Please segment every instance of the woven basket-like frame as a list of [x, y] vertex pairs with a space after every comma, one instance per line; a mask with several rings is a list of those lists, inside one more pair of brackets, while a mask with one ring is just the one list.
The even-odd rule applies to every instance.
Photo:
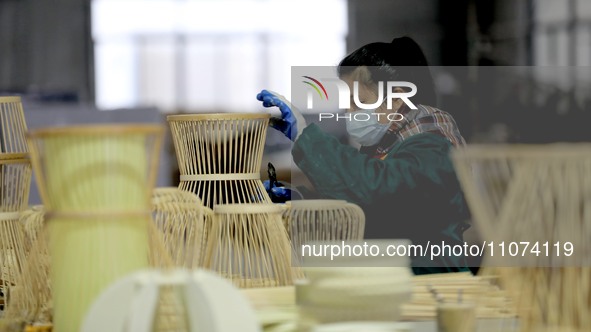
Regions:
[[6, 310], [12, 301], [13, 287], [17, 287], [16, 280], [23, 270], [26, 255], [30, 245], [26, 237], [22, 226], [19, 222], [20, 212], [24, 210], [28, 204], [29, 192], [32, 173], [28, 152], [28, 148], [25, 135], [27, 130], [21, 98], [17, 96], [0, 97], [0, 291], [2, 295], [3, 306]]
[[297, 201], [286, 202], [283, 217], [284, 223], [290, 237], [292, 247], [295, 252], [299, 252], [302, 245], [309, 242], [328, 241], [337, 241], [362, 240], [364, 235], [365, 223], [365, 216], [363, 210], [358, 206], [354, 204], [339, 200], [297, 200]]
[[260, 171], [270, 114], [228, 113], [226, 114], [189, 114], [168, 116], [168, 120], [172, 134], [180, 173], [180, 189], [195, 193], [202, 201], [204, 205], [212, 208], [217, 204], [254, 203], [272, 203], [260, 179]]
[[[472, 213], [485, 240], [509, 243], [529, 242], [533, 247], [537, 242], [540, 255], [527, 251], [524, 259], [513, 267], [495, 268], [503, 283], [513, 296], [521, 317], [520, 324], [523, 331], [543, 331], [549, 328], [572, 331], [591, 331], [591, 264], [589, 266], [591, 226], [591, 144], [556, 144], [551, 145], [517, 145], [495, 146], [477, 145], [453, 151], [453, 161]], [[554, 246], [557, 242], [563, 251], [567, 242], [572, 244], [574, 254], [567, 260], [564, 250], [558, 257]], [[497, 249], [495, 256], [488, 260], [497, 266], [504, 266], [497, 260], [500, 254]], [[550, 254], [545, 253], [544, 243], [549, 243]]]
[[0, 97], [0, 121], [1, 125], [0, 136], [0, 154], [6, 156], [10, 156], [11, 159], [21, 159], [27, 157], [28, 149], [25, 135], [27, 130], [21, 98], [17, 96], [7, 96], [3, 97]]
[[274, 204], [227, 204], [214, 207], [215, 219], [208, 237], [208, 243], [205, 258], [205, 267], [210, 269], [229, 279], [238, 287], [244, 288], [259, 287], [270, 287], [291, 285], [296, 277], [300, 277], [299, 270], [293, 268], [291, 262], [291, 251], [287, 233], [282, 224], [281, 214], [282, 208]]
[[46, 211], [48, 242], [51, 264], [53, 318], [56, 330], [77, 332], [87, 309], [102, 289], [121, 276], [148, 266], [150, 259], [151, 196], [157, 172], [158, 156], [163, 134], [163, 127], [148, 125], [87, 126], [41, 129], [28, 134], [33, 164], [41, 195]]
[[174, 188], [156, 188], [153, 195], [154, 215], [154, 222], [162, 234], [165, 246], [170, 254], [175, 266], [191, 269], [202, 267], [207, 238], [207, 230], [211, 228], [213, 220], [213, 211], [207, 207], [203, 206], [200, 200], [195, 194]]

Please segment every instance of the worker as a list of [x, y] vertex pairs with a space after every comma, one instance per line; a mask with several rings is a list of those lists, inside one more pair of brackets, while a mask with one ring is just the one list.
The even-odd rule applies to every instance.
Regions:
[[[377, 81], [411, 82], [416, 85], [416, 93], [411, 99], [416, 109], [411, 108], [402, 98], [395, 99], [389, 110], [385, 101], [375, 110], [355, 109], [354, 105], [348, 112], [378, 113], [385, 115], [369, 117], [370, 121], [347, 120], [346, 128], [351, 139], [361, 145], [359, 149], [339, 141], [336, 137], [324, 132], [314, 123], [307, 125], [301, 113], [279, 94], [264, 89], [256, 98], [266, 107], [278, 107], [282, 118], [271, 121], [271, 126], [279, 130], [294, 142], [291, 152], [295, 163], [307, 177], [319, 195], [325, 198], [346, 200], [362, 207], [366, 216], [365, 239], [411, 239], [414, 245], [422, 245], [424, 257], [417, 252], [411, 256], [413, 272], [417, 274], [469, 271], [464, 253], [429, 250], [432, 245], [463, 246], [463, 233], [468, 227], [469, 216], [462, 192], [449, 155], [452, 148], [464, 145], [465, 141], [451, 115], [434, 107], [436, 100], [434, 85], [424, 54], [418, 44], [410, 37], [400, 37], [389, 43], [372, 43], [362, 47], [345, 57], [337, 67], [339, 78], [348, 84], [353, 92], [353, 81], [359, 82], [359, 100], [367, 104], [378, 100]], [[408, 92], [408, 87], [395, 87], [394, 92]], [[396, 117], [386, 115], [396, 113]]]

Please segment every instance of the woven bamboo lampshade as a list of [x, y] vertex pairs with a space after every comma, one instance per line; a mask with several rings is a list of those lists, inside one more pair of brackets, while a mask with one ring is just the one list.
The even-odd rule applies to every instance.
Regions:
[[283, 214], [284, 223], [287, 230], [294, 250], [298, 252], [303, 244], [310, 242], [342, 240], [344, 241], [353, 240], [359, 240], [363, 239], [365, 226], [365, 216], [363, 210], [357, 205], [341, 200], [296, 200], [285, 203], [286, 208]]
[[2, 126], [1, 131], [0, 154], [3, 154], [6, 159], [18, 159], [27, 158], [28, 149], [25, 135], [27, 131], [27, 128], [22, 107], [21, 98], [17, 96], [7, 96], [5, 97], [0, 97], [0, 122]]
[[210, 269], [229, 279], [238, 287], [244, 288], [257, 287], [269, 287], [290, 285], [297, 274], [297, 270], [291, 267], [291, 254], [289, 240], [281, 219], [282, 208], [274, 204], [225, 204], [214, 207], [215, 219], [208, 238], [208, 243], [205, 258], [205, 267]]
[[234, 113], [226, 114], [196, 114], [172, 115], [167, 117], [171, 130], [180, 172], [180, 189], [195, 193], [201, 199], [205, 206], [212, 208], [217, 204], [252, 203], [272, 203], [260, 179], [260, 170], [270, 114]]
[[175, 266], [191, 269], [203, 266], [203, 254], [205, 250], [207, 236], [206, 231], [210, 227], [213, 220], [213, 211], [207, 207], [203, 206], [200, 200], [195, 194], [174, 187], [172, 188], [156, 188], [153, 195], [154, 217], [154, 221], [158, 229], [162, 234], [165, 247], [169, 252]]
[[30, 162], [28, 158], [20, 159], [7, 159], [8, 155], [0, 154], [0, 212], [19, 212], [27, 207], [29, 196], [30, 185], [32, 172]]
[[[471, 146], [453, 152], [453, 160], [468, 203], [485, 240], [496, 243], [495, 251], [487, 262], [496, 266], [516, 266], [512, 267], [495, 268], [504, 284], [513, 296], [520, 318], [521, 331], [547, 331], [554, 328], [558, 331], [591, 331], [591, 268], [589, 264], [591, 249], [589, 239], [591, 229], [591, 144], [556, 144], [548, 145]], [[503, 240], [505, 244], [518, 243], [519, 255], [506, 246], [505, 258], [499, 259], [501, 255], [499, 245]], [[529, 242], [530, 248], [525, 250], [521, 241]], [[508, 256], [520, 258], [516, 261], [508, 261]], [[574, 250], [568, 258], [569, 246]], [[538, 252], [532, 251], [536, 243]]]
[[[46, 242], [43, 230], [45, 212], [42, 206], [35, 206], [35, 207], [25, 210], [20, 215], [20, 222], [26, 235], [28, 250], [26, 259], [22, 259], [22, 268], [20, 272], [16, 277], [15, 286], [12, 287], [10, 293], [10, 304], [7, 308], [4, 315], [4, 320], [13, 323], [17, 326], [23, 322], [51, 323], [51, 288], [49, 274], [49, 256]], [[0, 329], [7, 327], [0, 325]]]
[[28, 202], [31, 174], [31, 166], [28, 159], [5, 159], [13, 157], [9, 154], [0, 154], [0, 290], [4, 296], [5, 306], [9, 306], [11, 293], [9, 289], [15, 284], [16, 278], [22, 270], [23, 266], [29, 246], [28, 240], [25, 234], [23, 226], [19, 221], [21, 211], [26, 207]]
[[15, 286], [17, 276], [21, 273], [28, 248], [28, 243], [22, 226], [19, 222], [20, 212], [25, 209], [28, 203], [30, 183], [32, 174], [25, 134], [27, 129], [20, 97], [14, 96], [0, 97], [0, 226], [0, 291], [3, 296], [2, 301], [5, 309], [10, 305], [12, 295], [11, 288]]
[[29, 134], [34, 169], [38, 178], [39, 188], [45, 207], [48, 211], [72, 212], [76, 211], [91, 212], [135, 211], [149, 209], [152, 191], [156, 178], [159, 152], [164, 128], [148, 125], [114, 125], [106, 126], [85, 126], [43, 129], [35, 131]]
[[116, 279], [128, 273], [147, 267], [149, 262], [149, 234], [151, 207], [151, 197], [156, 175], [158, 156], [163, 130], [160, 126], [140, 125], [114, 126], [84, 126], [43, 129], [29, 133], [29, 146], [42, 200], [47, 211], [46, 216], [49, 252], [51, 257], [51, 275], [53, 296], [55, 329], [59, 331], [79, 331], [81, 321], [90, 304], [103, 288]]
[[11, 302], [11, 289], [15, 284], [18, 276], [22, 270], [26, 259], [27, 249], [27, 239], [23, 229], [19, 222], [18, 213], [9, 213], [1, 213], [0, 218], [5, 218], [0, 220], [0, 267], [1, 277], [0, 290], [3, 295], [3, 302], [4, 306], [9, 306]]
[[[22, 273], [16, 277], [16, 286], [11, 287], [10, 305], [5, 312], [0, 323], [0, 331], [22, 331], [22, 324], [27, 323], [36, 326], [44, 326], [51, 325], [53, 321], [53, 301], [51, 275], [51, 260], [47, 240], [48, 230], [45, 226], [45, 210], [43, 206], [35, 206], [22, 212], [20, 221], [23, 225], [28, 239], [32, 245], [28, 253]], [[148, 223], [149, 243], [150, 250], [149, 259], [149, 266], [163, 270], [168, 270], [174, 267], [172, 260], [164, 246], [162, 234], [152, 223]], [[154, 331], [176, 331], [173, 327], [183, 320], [178, 317], [184, 313], [177, 311], [181, 306], [176, 303], [176, 299], [169, 290], [163, 289], [158, 306], [169, 312], [160, 314], [160, 328]]]
[[20, 215], [20, 222], [23, 226], [27, 239], [28, 243], [32, 245], [32, 244], [36, 242], [39, 236], [42, 232], [44, 228], [44, 220], [45, 210], [42, 205], [36, 205], [22, 211]]

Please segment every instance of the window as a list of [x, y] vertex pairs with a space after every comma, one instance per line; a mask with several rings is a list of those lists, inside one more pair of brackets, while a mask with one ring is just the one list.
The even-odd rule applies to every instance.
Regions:
[[145, 106], [155, 106], [166, 112], [256, 111], [261, 108], [254, 97], [261, 88], [274, 89], [289, 98], [291, 65], [336, 65], [346, 52], [345, 38], [347, 33], [347, 9], [345, 0], [193, 0], [92, 0], [92, 28], [95, 51], [96, 100], [98, 108], [106, 109]]
[[589, 71], [587, 67], [591, 64], [591, 3], [586, 0], [555, 1], [551, 0], [534, 0], [535, 25], [533, 40], [534, 64], [543, 68], [535, 70], [535, 79], [547, 87], [542, 91], [542, 95], [550, 95], [554, 88], [558, 88], [563, 91], [572, 91], [580, 102], [588, 97], [589, 79]]

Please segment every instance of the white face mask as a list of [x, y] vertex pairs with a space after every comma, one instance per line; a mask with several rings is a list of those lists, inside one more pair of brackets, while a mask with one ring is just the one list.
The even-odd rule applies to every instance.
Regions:
[[346, 128], [349, 135], [358, 143], [363, 146], [369, 146], [377, 144], [383, 137], [388, 130], [391, 124], [391, 120], [383, 124], [378, 122], [378, 116], [374, 114], [375, 109], [363, 110], [356, 111], [356, 113], [363, 113], [368, 115], [368, 117], [358, 117], [363, 119], [368, 118], [366, 121], [356, 120], [351, 116], [351, 120], [346, 122]]

